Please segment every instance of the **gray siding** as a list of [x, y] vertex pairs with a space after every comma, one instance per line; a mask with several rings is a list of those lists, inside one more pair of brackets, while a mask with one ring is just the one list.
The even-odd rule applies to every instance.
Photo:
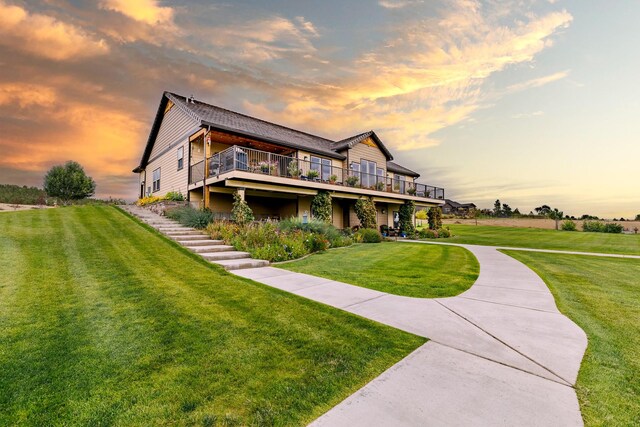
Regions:
[[[164, 116], [150, 156], [150, 161], [146, 167], [147, 177], [146, 186], [152, 186], [153, 172], [156, 168], [161, 168], [160, 190], [151, 194], [161, 196], [170, 191], [180, 191], [186, 196], [188, 183], [189, 155], [189, 136], [197, 131], [201, 127], [194, 120], [174, 105]], [[181, 170], [177, 170], [177, 152], [179, 147], [183, 147], [184, 153], [184, 166]]]

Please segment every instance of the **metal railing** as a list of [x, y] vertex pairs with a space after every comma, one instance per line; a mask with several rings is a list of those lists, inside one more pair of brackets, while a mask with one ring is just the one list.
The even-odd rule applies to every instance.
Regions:
[[[367, 189], [427, 198], [444, 199], [445, 195], [443, 188], [391, 178], [385, 176], [369, 174], [353, 170], [341, 168], [329, 165], [263, 151], [237, 146], [233, 146], [208, 158], [208, 178], [236, 170], [266, 175], [283, 177], [342, 186]], [[201, 161], [191, 166], [191, 181], [194, 183], [202, 180], [204, 163]]]

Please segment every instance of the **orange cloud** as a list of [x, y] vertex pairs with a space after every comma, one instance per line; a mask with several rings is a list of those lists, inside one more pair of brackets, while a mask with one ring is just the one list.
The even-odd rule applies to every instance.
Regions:
[[[301, 85], [279, 91], [278, 99], [286, 105], [281, 111], [272, 111], [250, 102], [244, 103], [247, 110], [262, 117], [300, 127], [309, 128], [331, 137], [340, 138], [364, 129], [375, 128], [390, 146], [399, 150], [417, 149], [439, 144], [432, 135], [439, 130], [463, 121], [482, 104], [481, 86], [488, 77], [510, 65], [529, 62], [540, 52], [550, 45], [550, 36], [570, 23], [573, 17], [565, 11], [550, 13], [541, 17], [531, 16], [528, 22], [517, 21], [512, 27], [501, 27], [489, 16], [484, 16], [478, 2], [464, 1], [440, 17], [406, 23], [395, 29], [394, 37], [386, 41], [384, 46], [362, 55], [355, 63], [349, 74], [317, 85]], [[564, 77], [562, 72], [530, 84], [539, 85]]]
[[0, 0], [0, 44], [13, 48], [17, 48], [35, 55], [58, 61], [99, 55], [103, 55], [109, 52], [109, 47], [105, 41], [94, 37], [88, 34], [80, 28], [60, 21], [46, 15], [38, 14], [31, 14], [26, 10], [18, 6], [10, 5]]
[[173, 20], [174, 12], [173, 8], [159, 6], [156, 0], [105, 0], [100, 3], [101, 8], [118, 12], [134, 20], [154, 26], [160, 24], [171, 24]]

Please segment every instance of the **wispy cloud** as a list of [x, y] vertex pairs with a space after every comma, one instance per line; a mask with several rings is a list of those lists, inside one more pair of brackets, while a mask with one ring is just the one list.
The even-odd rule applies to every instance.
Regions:
[[388, 9], [399, 9], [404, 8], [408, 6], [424, 3], [424, 0], [379, 0], [378, 4], [382, 7]]
[[95, 37], [78, 27], [43, 14], [33, 13], [19, 6], [9, 5], [2, 0], [0, 0], [0, 44], [13, 49], [17, 49], [35, 55], [58, 61], [108, 54], [110, 48], [105, 41]]
[[540, 87], [553, 82], [566, 78], [569, 74], [570, 70], [567, 70], [536, 78], [523, 82], [511, 85], [506, 89], [511, 92], [515, 92], [524, 90], [532, 88]]
[[544, 115], [544, 111], [533, 111], [535, 112], [525, 113], [520, 113], [512, 114], [510, 117], [514, 119], [519, 119], [536, 117]]

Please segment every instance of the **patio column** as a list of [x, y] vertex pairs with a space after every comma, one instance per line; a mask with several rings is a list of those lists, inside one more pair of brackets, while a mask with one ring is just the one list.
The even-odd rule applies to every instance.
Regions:
[[242, 201], [243, 200], [244, 202], [245, 198], [245, 193], [246, 189], [244, 188], [238, 188], [237, 191]]

